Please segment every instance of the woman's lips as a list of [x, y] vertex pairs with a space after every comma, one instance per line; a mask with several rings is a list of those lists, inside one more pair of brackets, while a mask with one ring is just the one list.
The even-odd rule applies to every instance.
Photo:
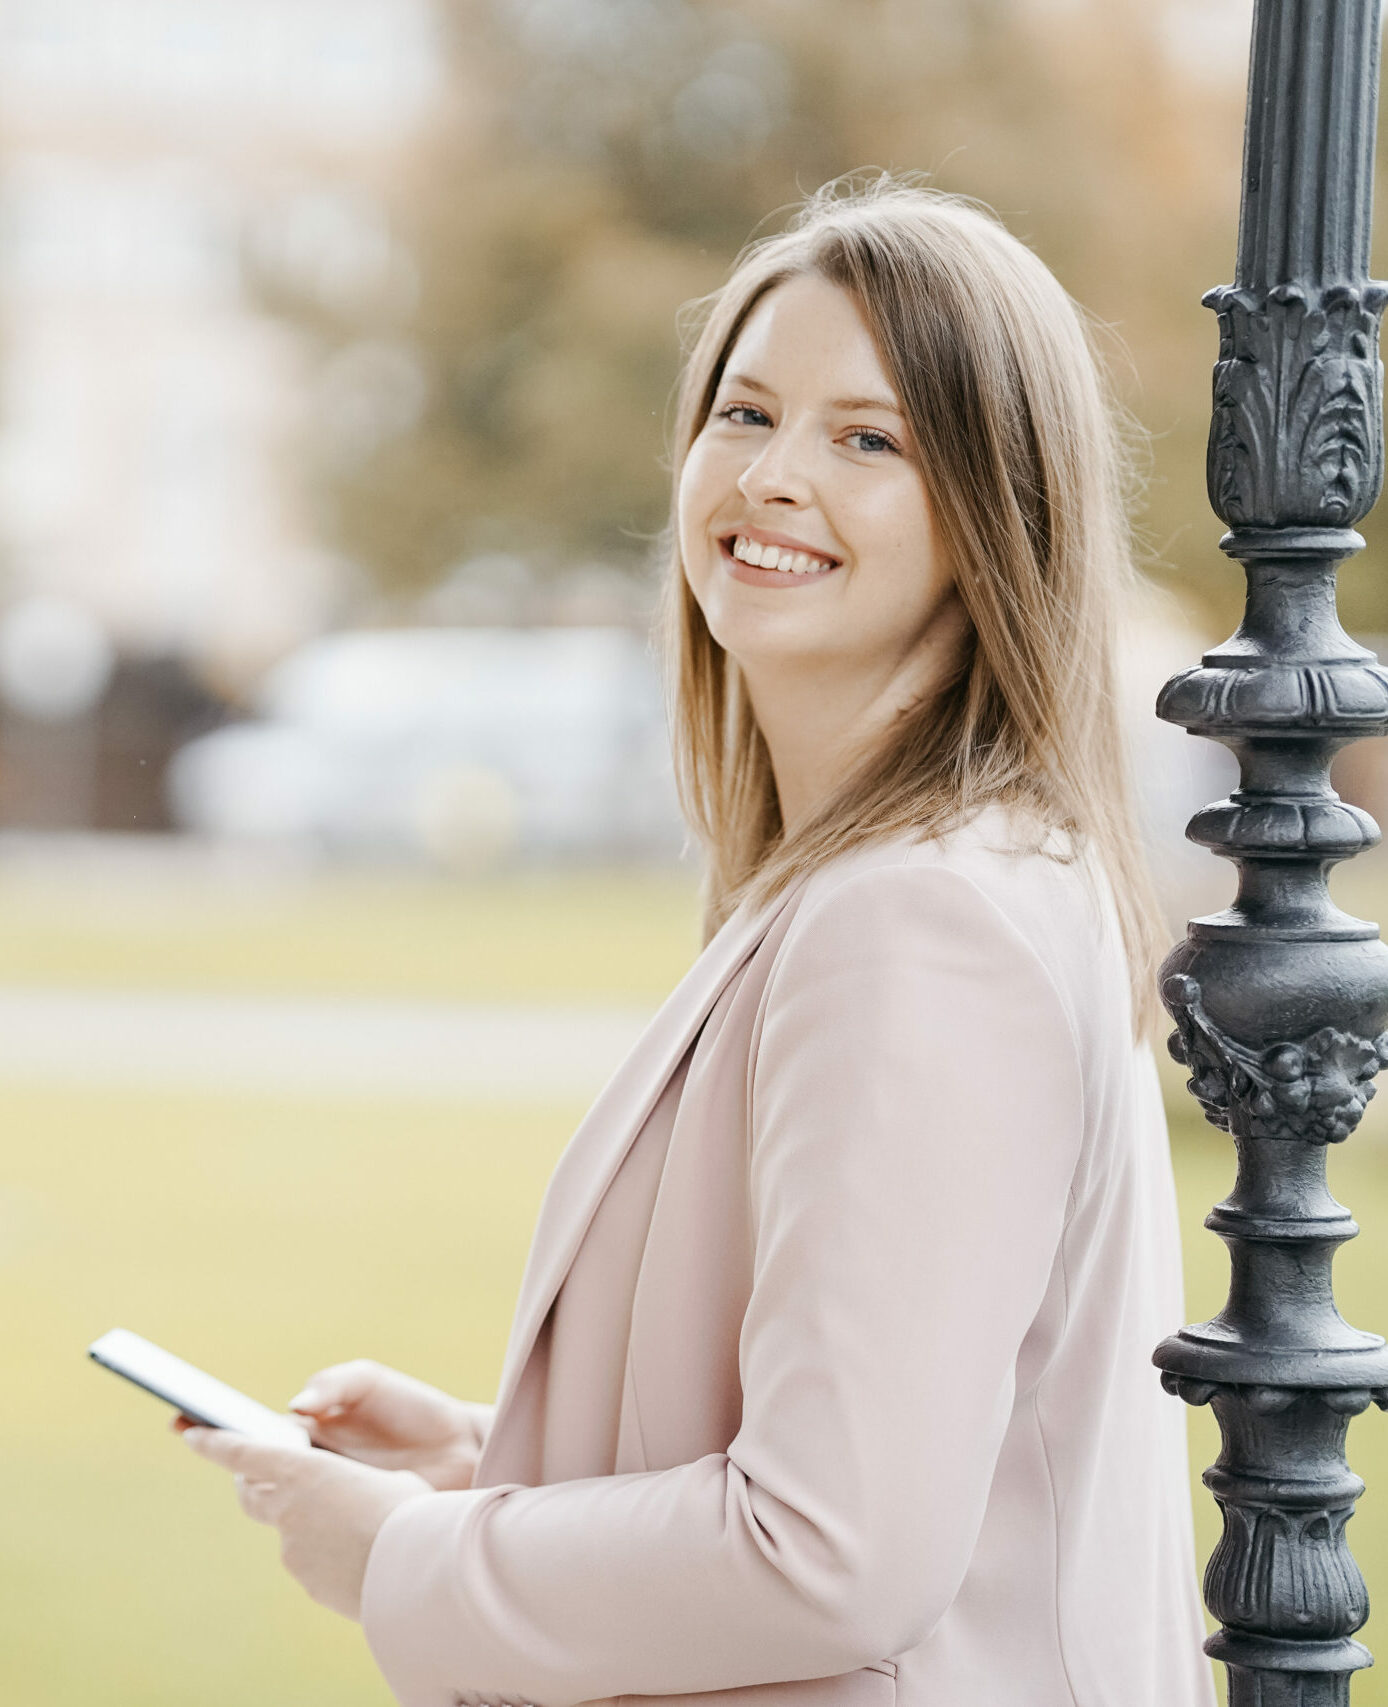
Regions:
[[799, 574], [787, 571], [762, 569], [747, 563], [733, 556], [728, 542], [719, 540], [719, 548], [725, 567], [732, 577], [750, 585], [781, 587], [801, 587], [827, 580], [843, 565], [839, 564], [825, 570]]

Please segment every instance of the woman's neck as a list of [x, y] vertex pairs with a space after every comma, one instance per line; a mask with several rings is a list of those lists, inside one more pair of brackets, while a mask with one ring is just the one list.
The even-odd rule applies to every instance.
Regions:
[[894, 679], [871, 688], [860, 681], [836, 682], [821, 672], [806, 674], [743, 671], [748, 694], [769, 753], [783, 825], [790, 834], [827, 801], [893, 718], [915, 698]]
[[827, 662], [738, 661], [752, 708], [767, 745], [785, 832], [792, 833], [826, 803], [900, 714], [936, 692], [956, 664], [965, 631], [961, 606], [909, 655], [873, 672], [835, 668]]

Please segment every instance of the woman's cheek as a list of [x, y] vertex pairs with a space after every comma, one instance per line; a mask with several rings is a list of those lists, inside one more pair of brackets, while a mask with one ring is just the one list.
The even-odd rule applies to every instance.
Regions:
[[691, 467], [693, 454], [687, 462], [681, 478], [677, 510], [679, 548], [687, 579], [696, 590], [701, 579], [702, 560], [705, 554], [701, 547], [707, 535], [707, 517], [705, 507], [702, 503], [697, 469]]
[[723, 484], [711, 476], [715, 472], [706, 465], [690, 473], [687, 483], [682, 482], [679, 531], [681, 554], [687, 578], [696, 594], [711, 583], [717, 565], [716, 558], [717, 549], [712, 538], [712, 520], [726, 501], [726, 491]]

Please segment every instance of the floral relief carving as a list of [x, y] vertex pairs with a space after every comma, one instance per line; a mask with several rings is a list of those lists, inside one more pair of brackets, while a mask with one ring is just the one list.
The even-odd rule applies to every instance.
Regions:
[[1327, 1026], [1304, 1039], [1251, 1050], [1217, 1028], [1204, 1009], [1199, 982], [1184, 974], [1175, 974], [1164, 981], [1163, 998], [1178, 1027], [1167, 1043], [1172, 1057], [1192, 1070], [1188, 1085], [1212, 1124], [1239, 1137], [1300, 1140], [1322, 1144], [1342, 1141], [1355, 1129], [1375, 1091], [1372, 1079], [1388, 1059], [1388, 1031], [1371, 1040]]
[[1376, 335], [1388, 291], [1376, 281], [1357, 286], [1282, 284], [1262, 295], [1240, 286], [1220, 286], [1203, 298], [1218, 314], [1222, 342], [1214, 373], [1214, 403], [1208, 457], [1208, 481], [1212, 506], [1232, 527], [1349, 526], [1369, 510], [1382, 479], [1383, 444], [1378, 402], [1383, 382]]
[[1350, 1634], [1364, 1623], [1368, 1610], [1365, 1582], [1348, 1548], [1344, 1530], [1354, 1508], [1294, 1510], [1222, 1502], [1224, 1532], [1209, 1560], [1205, 1577], [1205, 1596], [1212, 1613], [1228, 1626], [1254, 1629], [1286, 1638], [1324, 1640]]

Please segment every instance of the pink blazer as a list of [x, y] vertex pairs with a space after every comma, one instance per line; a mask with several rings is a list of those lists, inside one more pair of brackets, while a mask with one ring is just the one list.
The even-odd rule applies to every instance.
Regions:
[[1162, 1392], [1149, 1353], [1183, 1319], [1177, 1226], [1164, 1119], [1150, 1050], [1132, 1044], [1126, 971], [1108, 890], [1086, 865], [1016, 851], [1010, 819], [995, 808], [944, 842], [895, 838], [833, 861], [761, 910], [740, 908], [706, 948], [599, 1097], [557, 1167], [540, 1214], [495, 1408], [476, 1411], [485, 1446], [472, 1489], [424, 1494], [392, 1512], [371, 1549], [361, 1617], [372, 1652], [402, 1707], [570, 1707], [587, 1702], [743, 1707], [1214, 1707], [1195, 1581], [1183, 1408]]

